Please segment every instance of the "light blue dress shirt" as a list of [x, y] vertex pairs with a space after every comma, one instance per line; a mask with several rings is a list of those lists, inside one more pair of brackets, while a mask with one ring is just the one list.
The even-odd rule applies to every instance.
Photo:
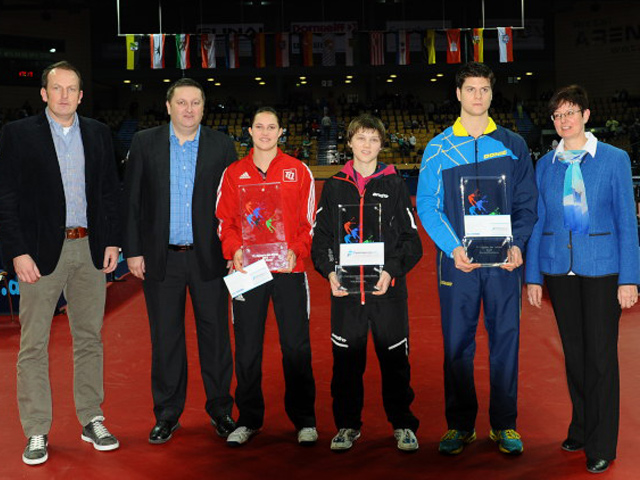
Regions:
[[186, 141], [181, 145], [170, 122], [170, 234], [169, 243], [176, 245], [185, 245], [193, 243], [192, 211], [192, 201], [201, 127], [199, 127], [194, 140]]
[[85, 159], [83, 143], [77, 113], [71, 127], [64, 127], [53, 119], [47, 107], [45, 113], [49, 123], [62, 177], [66, 207], [66, 220], [65, 224], [67, 228], [80, 227], [87, 227], [87, 207], [85, 179]]

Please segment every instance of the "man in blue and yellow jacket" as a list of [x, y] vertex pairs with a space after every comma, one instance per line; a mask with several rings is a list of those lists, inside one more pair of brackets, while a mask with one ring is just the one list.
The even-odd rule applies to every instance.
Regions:
[[[440, 441], [439, 450], [445, 454], [457, 454], [476, 438], [475, 427], [478, 406], [474, 382], [475, 335], [482, 301], [490, 349], [490, 438], [498, 443], [500, 451], [507, 454], [520, 454], [523, 450], [522, 440], [516, 430], [519, 329], [522, 281], [522, 253], [537, 219], [536, 208], [537, 190], [528, 149], [522, 137], [495, 124], [488, 114], [495, 77], [490, 68], [483, 64], [472, 62], [461, 67], [456, 76], [457, 97], [461, 104], [461, 113], [455, 124], [436, 137], [428, 144], [423, 157], [417, 191], [417, 210], [424, 227], [437, 246], [438, 283], [445, 357], [444, 367], [447, 431]], [[464, 216], [461, 183], [461, 177], [504, 177], [506, 186], [506, 215], [510, 215], [513, 242], [508, 252], [508, 260], [498, 268], [481, 268], [468, 257], [462, 242], [464, 235]]]

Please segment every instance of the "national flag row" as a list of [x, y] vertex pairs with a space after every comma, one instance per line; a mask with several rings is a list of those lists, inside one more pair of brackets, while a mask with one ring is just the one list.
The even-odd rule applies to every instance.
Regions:
[[[203, 69], [217, 68], [217, 57], [224, 57], [226, 68], [234, 69], [240, 66], [240, 33], [228, 33], [223, 35], [207, 34], [198, 35], [182, 34], [172, 35], [156, 34], [148, 35], [151, 69], [165, 69], [166, 45], [174, 43], [166, 38], [175, 37], [176, 68], [183, 69], [191, 68], [191, 54], [192, 36], [199, 39], [200, 64]], [[319, 64], [323, 66], [336, 66], [337, 34], [315, 34], [308, 32], [292, 34], [283, 32], [273, 34], [257, 33], [251, 36], [251, 53], [254, 67], [263, 68], [267, 66], [267, 37], [273, 37], [272, 41], [276, 67], [288, 67], [292, 64], [291, 60], [294, 35], [298, 47], [296, 52], [303, 66], [314, 66], [314, 37], [321, 37], [321, 60]], [[484, 62], [484, 29], [478, 28], [469, 30], [451, 29], [444, 31], [447, 43], [446, 56], [446, 63], [459, 63], [473, 59], [479, 62]], [[395, 63], [399, 65], [409, 65], [411, 61], [410, 31], [400, 30], [395, 32], [375, 31], [368, 32], [369, 48], [369, 64], [374, 66], [385, 65], [388, 37], [392, 36], [395, 43]], [[511, 27], [497, 27], [500, 62], [513, 62], [513, 33]], [[418, 63], [436, 64], [436, 30], [428, 30], [422, 34], [422, 47], [423, 59]], [[126, 35], [127, 69], [132, 70], [138, 66], [143, 36]], [[354, 47], [356, 39], [353, 33], [345, 33], [340, 51], [344, 53], [343, 65], [354, 66]], [[223, 52], [216, 52], [217, 39], [222, 40]]]

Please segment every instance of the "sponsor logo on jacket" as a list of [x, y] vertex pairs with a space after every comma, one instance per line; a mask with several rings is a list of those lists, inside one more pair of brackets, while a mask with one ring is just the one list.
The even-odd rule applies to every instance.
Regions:
[[389, 198], [389, 195], [387, 194], [375, 192], [371, 195], [375, 197], [385, 198]]
[[289, 168], [291, 169], [287, 169], [283, 170], [283, 182], [297, 182], [297, 169], [295, 168]]
[[496, 152], [485, 154], [483, 157], [483, 159], [487, 159], [496, 157], [501, 156], [505, 156], [508, 154], [507, 150], [503, 150], [503, 151]]

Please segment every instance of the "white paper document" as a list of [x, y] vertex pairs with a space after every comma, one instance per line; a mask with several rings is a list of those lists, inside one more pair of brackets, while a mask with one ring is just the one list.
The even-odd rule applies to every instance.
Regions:
[[340, 244], [340, 266], [346, 266], [375, 265], [384, 265], [384, 242], [369, 242], [367, 243], [344, 243]]
[[273, 277], [267, 266], [266, 262], [262, 259], [243, 268], [247, 273], [242, 273], [237, 271], [223, 278], [225, 282], [232, 298], [234, 298], [263, 284], [273, 279]]
[[508, 237], [512, 236], [510, 215], [465, 215], [464, 219], [465, 237]]

